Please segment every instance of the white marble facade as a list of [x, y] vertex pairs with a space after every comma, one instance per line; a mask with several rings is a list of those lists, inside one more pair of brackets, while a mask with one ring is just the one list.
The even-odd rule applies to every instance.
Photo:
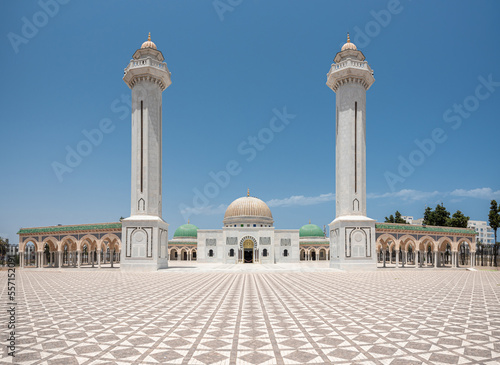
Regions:
[[[283, 230], [275, 230], [274, 227], [264, 228], [232, 228], [225, 228], [218, 230], [198, 230], [197, 247], [197, 258], [199, 262], [205, 262], [231, 264], [242, 263], [262, 263], [267, 264], [276, 263], [299, 262], [299, 229]], [[250, 240], [252, 243], [252, 247], [250, 247]], [[251, 249], [251, 255], [248, 253]]]
[[145, 271], [166, 268], [168, 264], [168, 225], [162, 218], [162, 93], [171, 83], [170, 74], [161, 52], [156, 49], [156, 45], [148, 38], [136, 52], [125, 70], [123, 79], [132, 91], [132, 136], [131, 191], [131, 216], [122, 220], [122, 229], [123, 249], [121, 253], [121, 270]]
[[300, 253], [299, 242], [299, 230], [275, 230], [273, 218], [269, 207], [260, 199], [252, 197], [248, 193], [246, 197], [239, 198], [229, 205], [226, 211], [223, 222], [223, 228], [218, 230], [197, 230], [197, 260], [201, 262], [207, 262], [231, 264], [242, 263], [273, 263], [298, 262]]
[[330, 261], [331, 267], [348, 270], [372, 270], [376, 268], [375, 221], [367, 217], [366, 202], [366, 92], [374, 82], [373, 71], [365, 60], [365, 57], [347, 37], [347, 42], [337, 54], [327, 76], [327, 85], [336, 93], [335, 126], [336, 154], [336, 218], [330, 225]]

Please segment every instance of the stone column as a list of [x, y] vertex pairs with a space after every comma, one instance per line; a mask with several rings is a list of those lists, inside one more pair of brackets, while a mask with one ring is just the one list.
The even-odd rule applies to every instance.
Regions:
[[81, 259], [82, 254], [81, 256], [82, 251], [78, 250], [77, 253], [77, 267], [79, 268], [81, 267], [82, 257]]
[[397, 249], [395, 250], [396, 254], [396, 256], [395, 254], [396, 257], [395, 266], [396, 264], [395, 268], [399, 268], [399, 250]]
[[99, 251], [101, 250], [97, 251], [98, 267], [99, 268], [101, 268], [101, 251]]
[[406, 267], [405, 266], [405, 264], [407, 253], [406, 251], [402, 251], [402, 268]]
[[433, 253], [434, 259], [434, 263], [433, 267], [436, 268], [437, 268], [437, 263], [438, 255], [436, 254], [438, 254], [435, 250]]
[[94, 260], [95, 252], [93, 249], [91, 252], [90, 250], [90, 255], [92, 268], [94, 268]]
[[111, 268], [113, 268], [113, 260], [114, 262], [113, 257], [114, 250], [111, 250], [110, 248], [110, 258]]
[[58, 267], [62, 268], [63, 264], [64, 264], [63, 259], [63, 253], [62, 251], [58, 251]]

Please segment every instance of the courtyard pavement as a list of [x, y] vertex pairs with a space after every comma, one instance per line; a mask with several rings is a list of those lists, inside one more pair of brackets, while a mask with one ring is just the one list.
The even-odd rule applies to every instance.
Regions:
[[[6, 356], [6, 310], [2, 308], [0, 363], [39, 364], [308, 364], [500, 364], [500, 272], [457, 269], [390, 269], [361, 273], [348, 273], [331, 270], [323, 264], [280, 265], [273, 267], [263, 265], [211, 266], [189, 263], [154, 273], [123, 273], [116, 269], [16, 269], [16, 360]], [[0, 303], [7, 309], [7, 272], [0, 273]]]

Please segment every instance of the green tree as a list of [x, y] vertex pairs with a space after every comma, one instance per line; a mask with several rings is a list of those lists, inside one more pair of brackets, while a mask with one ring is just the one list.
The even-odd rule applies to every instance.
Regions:
[[496, 267], [497, 265], [497, 255], [498, 251], [497, 234], [497, 229], [499, 228], [500, 224], [500, 208], [497, 203], [496, 200], [492, 200], [491, 202], [489, 214], [489, 223], [490, 227], [494, 230], [494, 263]]
[[3, 262], [5, 262], [5, 258], [8, 250], [8, 240], [1, 237], [0, 238], [0, 260]]
[[432, 222], [434, 222], [434, 213], [431, 207], [426, 207], [423, 217], [423, 224], [426, 225], [433, 225]]
[[434, 212], [434, 225], [437, 226], [446, 226], [447, 222], [450, 217], [450, 212], [446, 210], [446, 209], [443, 204], [438, 204], [435, 209]]
[[397, 223], [404, 224], [408, 223], [402, 218], [400, 211], [396, 211], [394, 216], [392, 213], [389, 217], [385, 217], [385, 223]]
[[407, 223], [402, 217], [400, 212], [398, 211], [395, 212], [395, 216], [394, 218], [395, 222], [394, 223], [406, 224]]
[[437, 205], [435, 209], [433, 210], [429, 207], [426, 208], [424, 215], [423, 224], [427, 225], [438, 226], [447, 226], [447, 223], [450, 218], [450, 212], [446, 210], [446, 209], [442, 203]]
[[48, 263], [50, 260], [50, 249], [48, 244], [46, 244], [44, 248], [44, 254]]
[[385, 217], [385, 223], [401, 223], [406, 224], [406, 221], [402, 218], [401, 217], [401, 212], [400, 214], [398, 210], [396, 210], [396, 213], [390, 215], [389, 218]]
[[449, 218], [446, 225], [452, 227], [456, 227], [467, 228], [468, 221], [471, 217], [466, 216], [459, 210], [458, 210], [453, 214], [452, 218]]

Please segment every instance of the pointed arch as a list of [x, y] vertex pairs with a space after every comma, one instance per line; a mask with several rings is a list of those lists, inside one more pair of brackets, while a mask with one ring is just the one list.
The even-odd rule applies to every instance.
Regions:
[[19, 251], [24, 251], [25, 247], [29, 242], [33, 243], [34, 247], [35, 247], [35, 251], [38, 251], [38, 247], [40, 246], [43, 247], [43, 243], [42, 241], [41, 245], [35, 237], [29, 237], [25, 239], [24, 239], [22, 243], [20, 244]]
[[66, 244], [68, 245], [68, 249], [72, 249], [76, 250], [78, 246], [78, 241], [75, 237], [71, 236], [65, 236], [64, 238], [59, 241], [59, 246], [58, 248], [61, 252]]

